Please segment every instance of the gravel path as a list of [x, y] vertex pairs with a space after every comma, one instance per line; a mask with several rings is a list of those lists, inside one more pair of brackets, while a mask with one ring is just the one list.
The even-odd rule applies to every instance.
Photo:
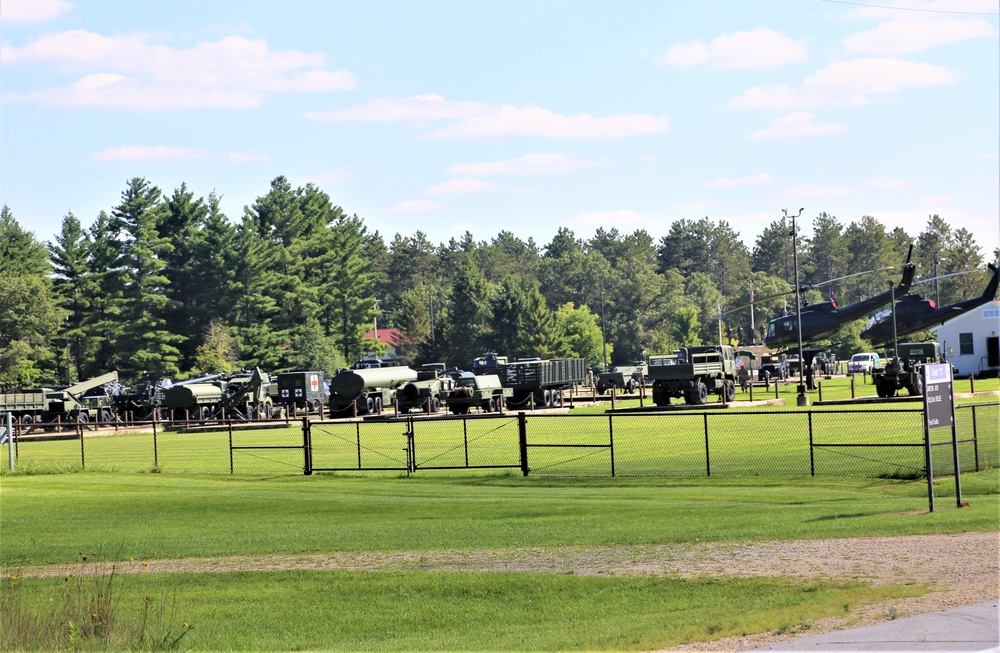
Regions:
[[[695, 543], [610, 547], [547, 547], [473, 551], [456, 550], [318, 555], [290, 555], [134, 561], [116, 564], [118, 573], [168, 572], [221, 573], [240, 570], [269, 571], [288, 569], [345, 570], [509, 571], [623, 576], [648, 574], [693, 577], [728, 575], [771, 576], [807, 580], [856, 580], [884, 584], [926, 584], [932, 591], [920, 597], [905, 598], [856, 610], [847, 616], [812, 624], [808, 635], [987, 601], [1000, 597], [1000, 532], [814, 540], [723, 543]], [[722, 639], [675, 648], [670, 651], [738, 651], [779, 642], [795, 636], [759, 636]], [[65, 566], [22, 570], [22, 575], [56, 575], [66, 573]]]

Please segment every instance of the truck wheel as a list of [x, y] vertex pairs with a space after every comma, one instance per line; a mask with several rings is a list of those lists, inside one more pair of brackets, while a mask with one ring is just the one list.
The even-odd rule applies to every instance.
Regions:
[[366, 414], [373, 414], [375, 407], [375, 401], [373, 397], [367, 397], [365, 401], [365, 410]]
[[23, 414], [20, 419], [21, 424], [26, 425], [30, 425], [34, 423], [34, 419], [32, 415], [28, 414]]
[[381, 397], [375, 397], [375, 414], [381, 414], [383, 407], [383, 402]]
[[552, 404], [552, 396], [550, 390], [543, 390], [543, 403], [544, 407], [550, 407]]
[[84, 423], [88, 423], [89, 421], [89, 415], [85, 412], [80, 412], [77, 416], [79, 422]]
[[440, 400], [437, 396], [430, 399], [431, 402], [430, 407], [432, 413], [437, 413], [440, 409]]
[[598, 383], [596, 389], [598, 395], [603, 395], [605, 394], [607, 390], [607, 386], [601, 383]]
[[100, 422], [106, 424], [112, 422], [112, 416], [110, 411], [105, 410], [100, 413]]
[[909, 391], [910, 394], [914, 396], [922, 396], [924, 392], [923, 382], [922, 375], [918, 374], [914, 382], [912, 387]]
[[735, 397], [735, 383], [731, 380], [726, 380], [722, 389], [723, 395], [723, 399], [724, 403], [729, 403], [734, 401]]
[[630, 379], [627, 383], [626, 388], [629, 394], [634, 394], [636, 389], [636, 383], [635, 379]]
[[496, 398], [491, 397], [489, 400], [485, 410], [488, 412], [497, 412], [499, 408]]
[[703, 405], [707, 403], [708, 392], [707, 387], [704, 383], [699, 383], [697, 389], [697, 405]]

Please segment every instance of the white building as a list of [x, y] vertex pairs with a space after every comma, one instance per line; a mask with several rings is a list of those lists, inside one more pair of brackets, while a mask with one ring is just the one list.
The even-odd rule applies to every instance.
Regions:
[[1000, 301], [990, 301], [939, 326], [937, 330], [937, 339], [940, 346], [957, 372], [958, 376], [996, 376], [1000, 371]]

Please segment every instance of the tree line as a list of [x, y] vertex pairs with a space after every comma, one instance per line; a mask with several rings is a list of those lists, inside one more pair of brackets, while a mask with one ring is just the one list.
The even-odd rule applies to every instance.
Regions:
[[[421, 231], [387, 240], [312, 184], [295, 188], [282, 175], [234, 221], [221, 212], [218, 196], [196, 197], [184, 183], [168, 195], [143, 177], [128, 180], [118, 205], [99, 214], [88, 227], [70, 212], [63, 219], [60, 232], [45, 243], [20, 226], [8, 205], [0, 209], [0, 383], [10, 386], [68, 383], [115, 369], [128, 381], [146, 374], [180, 377], [257, 366], [267, 369], [322, 369], [330, 373], [380, 346], [364, 336], [373, 326], [398, 329], [402, 337], [397, 349], [413, 362], [441, 361], [464, 369], [485, 350], [513, 356], [583, 357], [591, 364], [627, 362], [687, 345], [718, 342], [759, 342], [767, 321], [794, 307], [794, 295], [778, 296], [794, 286], [791, 221], [772, 221], [749, 249], [726, 221], [678, 219], [658, 241], [642, 229], [629, 234], [601, 227], [587, 240], [562, 227], [545, 246], [503, 230], [489, 241], [476, 241], [470, 233], [435, 245]], [[797, 241], [800, 283], [810, 285], [837, 280], [806, 292], [807, 301], [850, 303], [884, 290], [898, 276], [911, 242], [919, 279], [969, 270], [973, 273], [940, 279], [936, 293], [942, 305], [980, 294], [986, 282], [983, 256], [971, 233], [932, 214], [916, 239], [867, 215], [845, 226], [837, 217], [819, 212], [809, 234], [800, 223]], [[835, 351], [844, 356], [869, 347], [858, 337], [864, 323], [852, 323], [837, 334]], [[933, 299], [933, 283], [918, 289]]]

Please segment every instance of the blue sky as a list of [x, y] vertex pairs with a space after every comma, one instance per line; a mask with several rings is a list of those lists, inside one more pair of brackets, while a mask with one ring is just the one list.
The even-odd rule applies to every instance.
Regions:
[[825, 0], [459, 2], [446, 0], [369, 3], [237, 0], [124, 2], [72, 0], [3, 0], [0, 10], [0, 202], [41, 239], [52, 239], [69, 210], [88, 226], [100, 211], [116, 206], [129, 177], [143, 176], [169, 194], [184, 181], [197, 195], [221, 194], [223, 210], [233, 221], [282, 174], [296, 186], [312, 182], [386, 238], [423, 231], [436, 243], [470, 232], [485, 241], [504, 229], [544, 246], [562, 226], [587, 239], [598, 226], [663, 236], [677, 218], [727, 220], [748, 245], [785, 209], [802, 213], [807, 234], [814, 216], [825, 211], [847, 224], [867, 214], [916, 237], [933, 213], [973, 233], [986, 258], [1000, 243], [1000, 0], [881, 0], [877, 6]]

